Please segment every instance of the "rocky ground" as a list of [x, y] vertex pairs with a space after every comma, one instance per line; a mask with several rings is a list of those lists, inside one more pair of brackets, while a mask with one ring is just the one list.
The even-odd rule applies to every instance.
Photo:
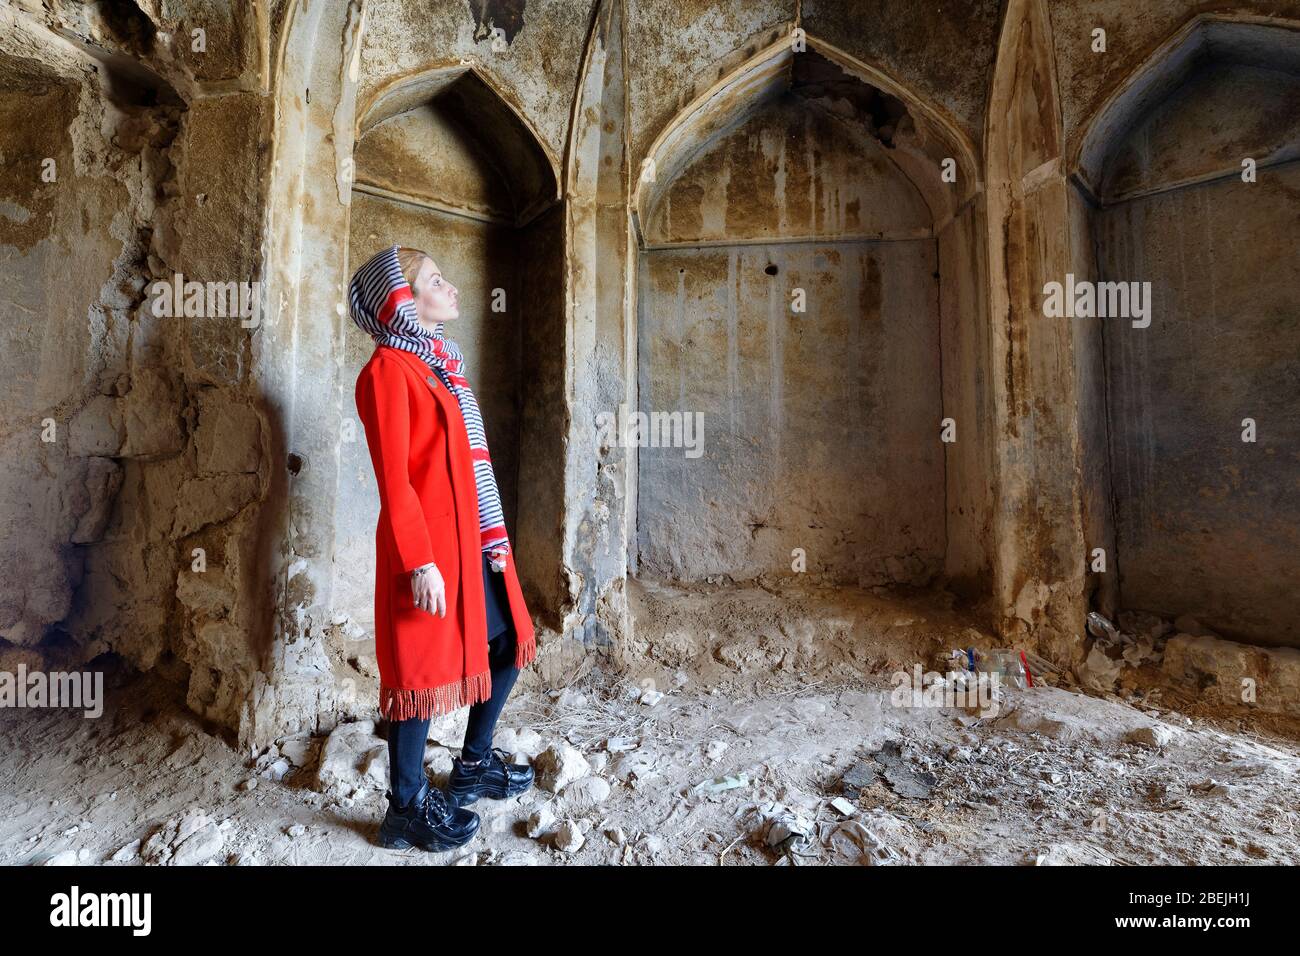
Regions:
[[[155, 677], [110, 673], [105, 711], [97, 720], [58, 710], [0, 711], [0, 750], [12, 771], [0, 795], [0, 864], [239, 864], [643, 864], [760, 865], [956, 863], [1300, 863], [1300, 734], [1292, 724], [1228, 712], [1179, 696], [1134, 665], [1107, 691], [1084, 691], [1045, 671], [1034, 688], [1005, 687], [995, 709], [897, 706], [891, 675], [977, 637], [944, 600], [899, 602], [857, 593], [811, 621], [781, 613], [764, 625], [763, 596], [695, 618], [690, 596], [671, 595], [672, 613], [652, 612], [615, 667], [612, 658], [564, 690], [519, 689], [501, 717], [496, 744], [535, 764], [539, 786], [516, 799], [475, 803], [484, 825], [471, 844], [444, 854], [383, 850], [373, 842], [386, 805], [387, 749], [373, 722], [345, 724], [326, 737], [290, 737], [261, 755], [241, 754], [185, 710], [181, 693]], [[434, 724], [425, 759], [431, 776], [444, 780], [463, 733], [464, 710]]]

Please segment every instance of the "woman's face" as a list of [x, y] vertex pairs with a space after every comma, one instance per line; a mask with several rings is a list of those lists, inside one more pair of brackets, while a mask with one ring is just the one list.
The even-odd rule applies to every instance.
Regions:
[[440, 271], [431, 259], [425, 258], [422, 262], [413, 285], [413, 292], [418, 320], [426, 330], [432, 332], [436, 323], [449, 321], [459, 317], [458, 304], [459, 291], [442, 276]]

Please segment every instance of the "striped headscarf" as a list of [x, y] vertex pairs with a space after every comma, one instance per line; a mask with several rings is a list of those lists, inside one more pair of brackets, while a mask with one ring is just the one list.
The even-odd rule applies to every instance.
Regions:
[[444, 336], [444, 323], [437, 323], [431, 336], [418, 322], [412, 291], [402, 272], [397, 254], [400, 247], [395, 245], [379, 252], [355, 272], [350, 285], [351, 317], [356, 324], [378, 343], [416, 354], [439, 375], [458, 402], [470, 442], [477, 489], [481, 550], [489, 556], [495, 569], [502, 570], [510, 546], [505, 527], [502, 504], [489, 453], [482, 415], [467, 378], [463, 354], [455, 342]]

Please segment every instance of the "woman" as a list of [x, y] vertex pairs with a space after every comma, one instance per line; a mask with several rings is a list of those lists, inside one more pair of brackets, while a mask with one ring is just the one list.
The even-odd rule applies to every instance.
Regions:
[[[534, 628], [519, 585], [482, 421], [457, 345], [444, 336], [444, 323], [458, 317], [458, 293], [426, 253], [394, 245], [378, 253], [356, 272], [349, 288], [352, 320], [376, 341], [376, 350], [357, 378], [355, 396], [378, 484], [381, 508], [376, 533], [375, 623], [381, 715], [389, 721], [390, 803], [378, 837], [384, 847], [444, 850], [465, 844], [478, 831], [479, 817], [463, 806], [483, 796], [500, 799], [518, 794], [533, 784], [531, 766], [506, 762], [507, 753], [491, 745], [496, 721], [520, 669], [536, 657]], [[431, 717], [468, 705], [470, 709], [461, 755], [456, 759], [445, 791], [431, 786], [422, 764]]]

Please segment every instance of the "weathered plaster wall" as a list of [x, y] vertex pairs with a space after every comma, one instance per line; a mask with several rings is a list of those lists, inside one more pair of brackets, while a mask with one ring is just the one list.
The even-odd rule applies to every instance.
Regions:
[[[1104, 497], [1112, 518], [1110, 555], [1117, 566], [1099, 577], [1098, 606], [1152, 611], [1173, 617], [1188, 614], [1225, 634], [1260, 643], [1294, 644], [1300, 622], [1287, 597], [1300, 581], [1291, 499], [1297, 485], [1293, 406], [1300, 348], [1294, 318], [1297, 281], [1295, 257], [1282, 237], [1293, 231], [1297, 216], [1294, 187], [1300, 144], [1300, 32], [1294, 25], [1218, 20], [1190, 22], [1124, 82], [1124, 94], [1090, 124], [1081, 148], [1075, 221], [1090, 231], [1096, 261], [1084, 264], [1102, 280], [1151, 283], [1151, 326], [1139, 329], [1123, 318], [1092, 320], [1098, 332], [1079, 354], [1080, 367], [1097, 368], [1092, 403], [1081, 407], [1081, 432], [1107, 441], [1107, 468], [1088, 470], [1085, 503]], [[1274, 426], [1256, 442], [1242, 442], [1242, 419], [1264, 417]], [[1243, 182], [1244, 158], [1254, 160], [1256, 183]]]
[[515, 212], [511, 186], [490, 163], [486, 155], [447, 112], [430, 105], [400, 113], [369, 130], [358, 143], [355, 155], [357, 183], [465, 215], [475, 221], [513, 222]]
[[[1107, 99], [1123, 81], [1159, 48], [1195, 17], [1237, 17], [1245, 19], [1300, 18], [1300, 3], [1295, 0], [1254, 0], [1245, 3], [1226, 0], [1144, 0], [1140, 4], [1127, 0], [1074, 0], [1068, 3], [1048, 3], [1061, 92], [1061, 110], [1065, 137], [1072, 147], [1092, 117], [1103, 108]], [[1093, 30], [1099, 28], [1107, 30], [1107, 52], [1092, 52]]]
[[891, 158], [891, 151], [862, 126], [812, 107], [802, 96], [787, 94], [764, 107], [760, 122], [747, 122], [714, 143], [671, 183], [646, 229], [647, 240], [656, 244], [711, 243], [744, 240], [809, 238], [829, 235], [880, 238], [926, 238], [932, 234], [932, 215], [918, 189]]
[[[939, 571], [944, 555], [944, 452], [935, 435], [941, 415], [937, 246], [931, 236], [930, 212], [917, 189], [863, 125], [825, 112], [796, 91], [771, 98], [748, 120], [706, 146], [666, 189], [649, 223], [640, 274], [639, 408], [644, 414], [680, 412], [703, 425], [698, 458], [677, 447], [639, 449], [638, 531], [640, 575], [695, 581], [722, 576], [740, 580], [790, 572], [793, 548], [805, 549], [809, 573], [827, 580], [867, 585], [895, 581], [922, 583]], [[839, 236], [890, 236], [894, 241], [833, 241]], [[807, 312], [791, 309], [795, 289], [804, 290]]]
[[1042, 653], [1069, 667], [1082, 659], [1085, 575], [1077, 380], [1073, 328], [1069, 320], [1044, 318], [1041, 291], [1048, 281], [1061, 281], [1074, 258], [1069, 223], [1069, 194], [1062, 163], [1059, 97], [1046, 4], [1040, 0], [1010, 0], [1003, 26], [984, 143], [987, 175], [987, 211], [994, 418], [994, 591], [996, 618], [1005, 636], [1038, 645]]
[[941, 328], [942, 419], [951, 419], [954, 441], [943, 443], [946, 511], [944, 576], [949, 586], [969, 600], [984, 601], [992, 593], [994, 549], [992, 545], [994, 499], [994, 444], [996, 429], [993, 412], [992, 341], [986, 280], [987, 268], [982, 202], [972, 201], [939, 233], [938, 262]]
[[[1076, 317], [1072, 322], [1078, 391], [1082, 523], [1085, 549], [1085, 585], [1090, 605], [1114, 622], [1120, 609], [1114, 517], [1115, 496], [1111, 481], [1111, 456], [1109, 426], [1107, 420], [1107, 387], [1103, 333], [1107, 319]], [[1078, 281], [1097, 281], [1101, 277], [1096, 257], [1095, 210], [1086, 194], [1076, 187], [1069, 190], [1071, 272]], [[1098, 549], [1103, 553], [1104, 566], [1093, 559]]]
[[[944, 547], [942, 449], [936, 437], [940, 406], [937, 256], [932, 239], [913, 242], [781, 244], [647, 252], [643, 258], [640, 327], [641, 410], [702, 416], [702, 455], [691, 459], [683, 447], [641, 448], [638, 530], [641, 576], [698, 581], [719, 575], [741, 580], [789, 573], [794, 548], [805, 549], [809, 574], [829, 581], [867, 585], [896, 581], [924, 583], [941, 567]], [[789, 289], [807, 290], [808, 313], [791, 314]]]
[[[1294, 35], [1294, 58], [1291, 71], [1240, 64], [1209, 64], [1176, 93], [1159, 104], [1126, 136], [1108, 165], [1106, 180], [1098, 185], [1108, 203], [1226, 174], [1240, 174], [1243, 158], [1250, 157], [1260, 166], [1300, 158], [1300, 29]], [[1197, 143], [1197, 149], [1187, 149], [1189, 143]]]
[[[1152, 282], [1152, 326], [1139, 330], [1122, 321], [1108, 321], [1104, 331], [1121, 600], [1125, 606], [1175, 616], [1188, 613], [1223, 634], [1266, 644], [1300, 644], [1300, 618], [1294, 606], [1300, 582], [1300, 426], [1294, 407], [1300, 376], [1300, 263], [1293, 244], [1277, 242], [1300, 222], [1300, 163], [1267, 169], [1253, 185], [1234, 178], [1123, 203], [1100, 216], [1098, 241], [1105, 280]], [[1242, 420], [1256, 420], [1258, 441], [1242, 442]]]
[[[358, 499], [368, 464], [348, 437], [352, 383], [364, 357], [341, 307], [351, 263], [395, 223], [445, 246], [470, 284], [507, 287], [529, 307], [517, 316], [517, 394], [489, 417], [509, 426], [501, 454], [516, 454], [515, 531], [524, 583], [549, 634], [538, 670], [567, 681], [584, 665], [579, 654], [616, 638], [628, 623], [622, 581], [629, 568], [743, 575], [790, 559], [776, 529], [815, 522], [872, 485], [847, 524], [871, 560], [842, 561], [829, 523], [810, 552], [810, 565], [847, 580], [934, 576], [974, 599], [989, 596], [1001, 628], [1066, 662], [1078, 655], [1087, 600], [1107, 611], [1136, 594], [1170, 603], [1126, 556], [1126, 540], [1156, 550], [1154, 531], [1121, 510], [1173, 506], [1190, 522], [1227, 483], [1245, 524], [1213, 511], [1224, 538], [1247, 535], [1276, 557], [1295, 544], [1262, 516], [1293, 490], [1294, 463], [1261, 420], [1291, 421], [1285, 289], [1296, 286], [1284, 260], [1225, 260], [1213, 229], [1284, 235], [1292, 216], [1295, 87], [1279, 84], [1249, 36], [1207, 30], [1191, 66], [1227, 49], [1250, 56], [1196, 75], [1186, 94], [1131, 136], [1102, 111], [1150, 55], [1202, 15], [1263, 23], [1300, 13], [1296, 0], [1106, 0], [839, 4], [830, 0], [407, 2], [400, 0], [125, 0], [115, 4], [20, 0], [0, 6], [0, 233], [6, 367], [3, 401], [5, 588], [0, 601], [4, 653], [84, 658], [109, 648], [188, 683], [191, 707], [254, 744], [363, 713], [374, 701], [346, 689], [362, 675], [368, 588], [355, 556], [371, 549], [371, 502]], [[1098, 322], [1044, 323], [1037, 294], [1044, 281], [1128, 264], [1135, 249], [1153, 255], [1155, 279], [1252, 339], [1245, 353], [1224, 358], [1223, 398], [1260, 406], [1262, 462], [1221, 479], [1208, 443], [1157, 504], [1112, 487], [1104, 452], [1130, 441], [1104, 413], [1121, 356]], [[806, 412], [814, 445], [844, 440], [827, 418], [797, 404], [815, 389], [862, 389], [856, 470], [829, 461], [797, 507], [740, 476], [745, 508], [766, 496], [777, 512], [746, 528], [760, 558], [739, 557], [725, 523], [712, 519], [637, 537], [637, 515], [654, 517], [670, 466], [597, 440], [598, 413], [681, 400], [683, 378], [699, 408], [726, 415], [727, 467], [754, 472], [761, 414], [782, 413], [781, 448], [791, 448], [793, 414]], [[147, 282], [179, 272], [197, 281], [261, 281], [262, 325], [153, 318], [143, 306]], [[1276, 591], [1295, 570], [1279, 556], [1264, 570], [1241, 558], [1229, 592], [1212, 592], [1224, 627], [1256, 641], [1291, 640]], [[1203, 204], [1221, 185], [1161, 191], [1228, 172], [1245, 148], [1267, 159], [1243, 222], [1217, 222]], [[686, 131], [659, 156], [688, 167], [662, 205], [635, 178], [661, 133]], [[1169, 393], [1198, 378], [1224, 334], [1132, 358], [1183, 371]], [[835, 305], [824, 325], [786, 315], [770, 288], [797, 279]], [[465, 139], [414, 110], [437, 93], [484, 134], [476, 163]], [[1101, 180], [1079, 171], [1082, 137], [1095, 128], [1122, 144]], [[878, 269], [882, 352], [851, 364], [877, 312], [853, 305]], [[765, 99], [790, 79], [814, 88], [824, 114]], [[1179, 540], [1178, 553], [1208, 576], [1236, 553]], [[765, 62], [689, 119], [683, 110], [760, 53]], [[752, 138], [709, 126], [766, 105], [771, 122]], [[694, 465], [686, 485], [700, 503], [729, 484]], [[772, 55], [798, 23], [821, 56]], [[1139, 431], [1174, 407], [1141, 399], [1124, 413]], [[910, 451], [915, 503], [893, 501], [903, 452]], [[1089, 573], [1086, 553], [1102, 541], [1120, 574]], [[57, 188], [29, 176], [37, 155], [59, 162]], [[816, 369], [793, 390], [771, 375], [779, 344], [782, 370]], [[736, 305], [734, 382], [727, 375], [726, 304]], [[956, 185], [934, 175], [946, 156], [961, 166]], [[59, 425], [55, 443], [34, 440], [45, 417]], [[938, 442], [940, 418], [954, 418], [957, 442]], [[1090, 51], [1093, 27], [1107, 28], [1108, 53]], [[1101, 214], [1092, 205], [1154, 193]], [[893, 330], [905, 318], [918, 324], [914, 339]], [[1250, 298], [1258, 274], [1279, 282]], [[1165, 448], [1132, 444], [1137, 459]]]
[[401, 78], [418, 74], [436, 66], [455, 65], [466, 59], [494, 78], [497, 88], [506, 92], [509, 105], [526, 119], [549, 154], [556, 157], [563, 155], [577, 80], [594, 3], [583, 0], [538, 0], [519, 4], [481, 0], [470, 3], [413, 4], [399, 0], [371, 0], [367, 5], [367, 27], [362, 49], [363, 76], [360, 83], [359, 102], [367, 102], [375, 94]]
[[801, 24], [811, 34], [828, 39], [848, 53], [887, 72], [923, 98], [935, 104], [976, 144], [983, 138], [985, 112], [997, 48], [1003, 0], [933, 0], [921, 7], [903, 0], [860, 0], [851, 4], [834, 0], [800, 0]]
[[674, 2], [667, 0], [626, 3], [626, 31], [628, 103], [628, 141], [633, 169], [639, 169], [655, 136], [695, 98], [744, 61], [788, 34], [794, 15], [794, 0], [725, 0], [721, 2]]
[[[634, 305], [633, 232], [628, 207], [630, 182], [627, 149], [628, 102], [624, 3], [602, 2], [598, 8], [586, 45], [564, 173], [566, 206], [564, 262], [557, 263], [566, 274], [564, 293], [569, 299], [565, 354], [566, 455], [563, 465], [566, 505], [562, 535], [565, 573], [562, 632], [583, 658], [589, 648], [609, 648], [629, 628], [625, 587], [634, 531], [636, 450], [600, 439], [596, 417], [635, 403], [636, 318]], [[559, 674], [578, 672], [558, 654]]]

